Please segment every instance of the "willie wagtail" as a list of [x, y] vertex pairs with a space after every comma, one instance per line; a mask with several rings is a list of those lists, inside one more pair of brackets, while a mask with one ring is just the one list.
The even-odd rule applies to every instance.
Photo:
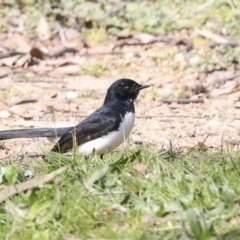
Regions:
[[19, 138], [57, 137], [60, 138], [59, 139], [51, 151], [63, 153], [70, 151], [76, 143], [77, 147], [77, 152], [83, 155], [89, 155], [95, 150], [97, 154], [102, 155], [113, 150], [123, 143], [129, 136], [134, 124], [135, 116], [134, 101], [137, 97], [140, 90], [149, 87], [148, 85], [141, 85], [134, 81], [129, 79], [120, 79], [116, 81], [109, 87], [102, 107], [101, 107], [85, 119], [80, 123], [74, 127], [56, 128], [25, 129], [0, 131], [0, 140]]

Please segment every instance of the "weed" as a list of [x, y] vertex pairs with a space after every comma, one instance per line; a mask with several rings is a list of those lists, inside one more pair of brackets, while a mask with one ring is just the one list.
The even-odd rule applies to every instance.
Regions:
[[84, 69], [87, 73], [96, 77], [99, 77], [103, 75], [108, 69], [106, 65], [102, 64], [92, 64], [90, 65]]
[[90, 29], [84, 29], [83, 31], [83, 35], [86, 41], [95, 42], [101, 42], [105, 40], [106, 38], [106, 33], [104, 28], [99, 28], [95, 27], [89, 30]]
[[[87, 161], [78, 156], [68, 157], [60, 154], [49, 152], [42, 148], [51, 164], [35, 161], [34, 168], [37, 175], [47, 173], [64, 165], [70, 165], [71, 167], [52, 181], [38, 187], [16, 195], [1, 204], [3, 209], [0, 213], [1, 218], [0, 225], [0, 238], [7, 236], [11, 239], [59, 239], [65, 237], [85, 238], [138, 239], [144, 236], [151, 236], [151, 239], [178, 239], [187, 235], [194, 239], [207, 239], [211, 238], [220, 239], [225, 236], [234, 236], [237, 240], [240, 235], [237, 225], [233, 226], [230, 220], [236, 218], [239, 211], [238, 201], [240, 194], [238, 183], [239, 175], [238, 166], [229, 161], [222, 160], [230, 157], [239, 156], [238, 152], [211, 151], [207, 152], [193, 150], [187, 154], [171, 146], [169, 151], [163, 154], [146, 148], [119, 151], [106, 155], [103, 161], [93, 154]], [[0, 183], [1, 188], [7, 187], [4, 185], [25, 181], [23, 173], [28, 166], [16, 167], [9, 165], [5, 171], [1, 172]], [[133, 168], [136, 163], [141, 164], [147, 170], [143, 173]], [[184, 223], [184, 230], [180, 222]]]

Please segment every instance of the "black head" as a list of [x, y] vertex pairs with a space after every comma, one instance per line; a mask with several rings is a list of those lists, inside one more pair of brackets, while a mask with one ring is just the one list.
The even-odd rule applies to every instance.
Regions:
[[130, 79], [120, 79], [116, 81], [108, 88], [107, 94], [105, 98], [104, 104], [116, 99], [124, 101], [130, 99], [134, 101], [137, 97], [141, 89], [147, 88], [150, 86], [148, 85], [142, 85]]

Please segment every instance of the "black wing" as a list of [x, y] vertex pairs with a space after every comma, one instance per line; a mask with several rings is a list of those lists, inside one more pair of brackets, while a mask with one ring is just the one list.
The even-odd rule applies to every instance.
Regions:
[[71, 130], [64, 134], [62, 136], [58, 142], [55, 145], [51, 151], [64, 153], [73, 148], [74, 144], [74, 138], [76, 138], [76, 145], [80, 145], [91, 140], [93, 140], [107, 134], [109, 131], [117, 130], [121, 121], [121, 114], [117, 113], [116, 109], [115, 109], [108, 105], [104, 105], [99, 109], [92, 114], [77, 125]]

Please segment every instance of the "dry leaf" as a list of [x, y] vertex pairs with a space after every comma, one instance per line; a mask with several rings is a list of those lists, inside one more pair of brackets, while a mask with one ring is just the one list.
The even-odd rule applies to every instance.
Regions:
[[12, 49], [20, 52], [25, 53], [29, 52], [29, 51], [31, 47], [26, 38], [22, 35], [15, 33], [13, 34], [8, 34], [8, 38], [7, 39], [4, 43], [4, 47], [5, 46]]
[[159, 222], [159, 218], [155, 216], [148, 214], [144, 215], [142, 217], [142, 223], [145, 223], [143, 224], [148, 223], [155, 223], [155, 224]]
[[68, 74], [72, 75], [77, 74], [80, 72], [81, 68], [80, 66], [74, 65], [68, 65], [70, 66], [65, 66], [57, 68], [55, 68], [53, 72], [55, 73]]
[[24, 117], [29, 118], [33, 118], [35, 116], [39, 116], [41, 111], [44, 111], [46, 109], [45, 104], [44, 106], [41, 102], [37, 102], [35, 103], [28, 103], [24, 104], [16, 105], [11, 106], [9, 109], [10, 110], [17, 113], [21, 115], [24, 115]]
[[240, 141], [236, 139], [228, 139], [224, 141], [226, 143], [233, 146], [237, 146], [240, 145]]
[[28, 54], [21, 54], [11, 57], [4, 58], [0, 60], [0, 66], [7, 66], [13, 68], [23, 67], [28, 65], [31, 60], [31, 56]]
[[116, 203], [114, 204], [108, 208], [106, 209], [100, 209], [100, 214], [103, 216], [107, 216], [113, 214], [113, 213], [118, 214], [125, 214], [129, 211], [128, 210], [127, 208], [123, 206], [118, 203]]
[[15, 56], [9, 57], [1, 59], [0, 62], [0, 66], [6, 66], [10, 67], [14, 66], [18, 59], [21, 58], [21, 55], [17, 55]]
[[36, 31], [38, 35], [38, 38], [41, 40], [46, 40], [50, 39], [52, 34], [51, 32], [51, 28], [47, 20], [44, 16], [42, 16], [39, 21], [37, 27]]
[[81, 37], [81, 34], [77, 29], [73, 28], [64, 28], [63, 31], [66, 39], [68, 40]]
[[86, 62], [86, 58], [80, 57], [75, 57], [73, 58], [63, 58], [59, 59], [45, 60], [40, 62], [40, 65], [43, 66], [49, 65], [50, 66], [59, 66], [76, 65], [82, 65]]
[[[2, 67], [1, 69], [0, 67], [0, 78], [2, 78], [10, 75], [11, 73], [12, 75], [12, 70], [10, 68], [6, 67]], [[0, 88], [1, 89], [3, 89], [1, 85]]]
[[138, 33], [140, 34], [135, 34], [134, 33], [133, 38], [138, 40], [142, 43], [148, 43], [153, 41], [157, 38], [153, 35], [144, 33]]
[[0, 191], [0, 203], [4, 201], [9, 197], [15, 194], [34, 187], [38, 187], [44, 183], [51, 180], [52, 179], [58, 175], [62, 173], [68, 169], [68, 166], [63, 166], [52, 172], [48, 174], [38, 177], [29, 180], [15, 185], [10, 186], [5, 188]]
[[30, 62], [31, 62], [31, 58], [30, 54], [26, 54], [24, 55], [20, 58], [19, 58], [15, 64], [15, 67], [27, 67]]
[[120, 214], [124, 214], [128, 212], [128, 209], [127, 208], [123, 206], [118, 203], [113, 204], [110, 208], [114, 213]]
[[0, 111], [0, 118], [7, 118], [11, 116], [11, 112], [10, 114], [7, 110], [4, 110]]
[[210, 148], [205, 144], [207, 143], [204, 142], [200, 142], [200, 140], [197, 144], [197, 146], [201, 149], [199, 150], [206, 151]]
[[134, 163], [133, 166], [134, 169], [140, 173], [145, 174], [146, 174], [146, 173], [148, 170], [146, 166], [144, 164], [140, 163]]
[[30, 54], [33, 58], [34, 57], [41, 59], [45, 59], [48, 55], [48, 49], [46, 47], [38, 45], [36, 45], [30, 50]]

